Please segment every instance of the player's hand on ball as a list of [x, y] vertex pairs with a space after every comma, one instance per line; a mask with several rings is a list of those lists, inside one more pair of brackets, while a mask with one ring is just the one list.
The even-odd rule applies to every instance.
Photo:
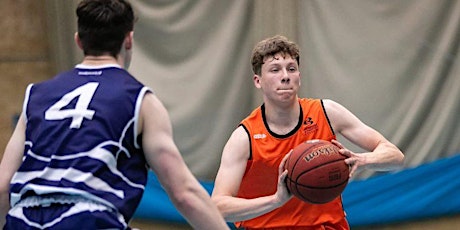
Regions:
[[366, 159], [364, 154], [359, 154], [355, 153], [348, 149], [344, 147], [341, 143], [336, 140], [331, 140], [332, 143], [340, 148], [339, 152], [343, 155], [347, 157], [347, 159], [345, 159], [345, 163], [346, 163], [351, 167], [349, 176], [352, 177], [357, 170], [362, 166], [366, 165]]
[[288, 201], [292, 196], [292, 195], [289, 191], [285, 182], [287, 177], [288, 171], [285, 167], [286, 162], [288, 158], [292, 152], [292, 150], [287, 154], [285, 155], [280, 164], [278, 170], [278, 182], [276, 195], [281, 205]]

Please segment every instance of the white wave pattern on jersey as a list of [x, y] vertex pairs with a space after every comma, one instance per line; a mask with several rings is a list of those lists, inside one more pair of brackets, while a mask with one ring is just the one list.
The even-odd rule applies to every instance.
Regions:
[[[109, 211], [109, 208], [107, 206], [95, 203], [82, 201], [80, 202], [75, 202], [73, 206], [68, 210], [64, 212], [52, 219], [47, 222], [41, 224], [28, 218], [24, 213], [24, 206], [19, 206], [13, 207], [7, 214], [11, 216], [23, 220], [27, 225], [40, 229], [46, 229], [51, 227], [63, 220], [65, 218], [86, 211], [94, 212], [97, 211]], [[118, 217], [118, 221], [123, 224], [124, 228], [126, 228], [127, 224], [123, 216], [119, 214]]]
[[[50, 181], [58, 181], [65, 179], [76, 183], [81, 182], [92, 188], [111, 193], [122, 199], [124, 198], [124, 194], [122, 190], [114, 189], [104, 181], [96, 177], [91, 173], [78, 170], [73, 168], [61, 169], [47, 167], [37, 171], [17, 172], [12, 179], [11, 183], [16, 184], [23, 184], [35, 178], [45, 178]], [[111, 172], [120, 177], [125, 182], [131, 186], [143, 189], [146, 187], [141, 184], [137, 184], [131, 181], [122, 174], [116, 167], [116, 160], [112, 153], [105, 149], [106, 146], [115, 146], [119, 148], [121, 152], [125, 152], [129, 157], [129, 153], [119, 143], [112, 141], [107, 141], [100, 144], [91, 150], [86, 152], [60, 156], [54, 155], [47, 157], [40, 156], [29, 150], [28, 155], [40, 161], [49, 162], [52, 160], [67, 160], [85, 157], [89, 157], [104, 162]], [[35, 186], [31, 185], [28, 185], [23, 188], [19, 194], [13, 193], [11, 195], [11, 204], [13, 205], [17, 202], [21, 195]], [[36, 193], [43, 194], [56, 191], [56, 188], [51, 186], [39, 186], [42, 187], [33, 189]], [[75, 192], [86, 197], [92, 197], [91, 194], [86, 194], [86, 192], [77, 190], [69, 194], [75, 194]], [[59, 188], [61, 191], [63, 188]]]

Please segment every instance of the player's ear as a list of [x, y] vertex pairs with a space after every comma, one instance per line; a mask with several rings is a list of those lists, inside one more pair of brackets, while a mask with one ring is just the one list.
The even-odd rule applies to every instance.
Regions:
[[83, 48], [81, 41], [79, 37], [78, 33], [77, 31], [74, 35], [74, 38], [75, 42], [80, 49], [84, 49]]
[[135, 32], [131, 31], [130, 31], [127, 36], [126, 36], [124, 41], [125, 45], [125, 47], [124, 45], [125, 49], [129, 50], [132, 49], [133, 41], [133, 33]]
[[253, 81], [256, 88], [261, 88], [260, 81], [261, 76], [260, 76], [256, 74], [254, 74], [253, 77]]

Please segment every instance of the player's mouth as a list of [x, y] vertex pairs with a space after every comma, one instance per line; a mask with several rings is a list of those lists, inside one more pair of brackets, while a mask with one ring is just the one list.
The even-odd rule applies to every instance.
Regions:
[[278, 88], [277, 91], [280, 92], [288, 92], [293, 91], [293, 88]]

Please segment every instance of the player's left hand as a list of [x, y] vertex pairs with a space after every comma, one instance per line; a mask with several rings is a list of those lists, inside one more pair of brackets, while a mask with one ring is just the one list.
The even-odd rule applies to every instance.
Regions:
[[341, 143], [336, 140], [332, 140], [331, 142], [340, 148], [339, 152], [343, 155], [347, 157], [344, 162], [349, 165], [351, 168], [349, 177], [351, 178], [358, 169], [365, 165], [366, 165], [366, 158], [365, 154], [359, 154], [355, 153], [348, 149], [344, 147]]

